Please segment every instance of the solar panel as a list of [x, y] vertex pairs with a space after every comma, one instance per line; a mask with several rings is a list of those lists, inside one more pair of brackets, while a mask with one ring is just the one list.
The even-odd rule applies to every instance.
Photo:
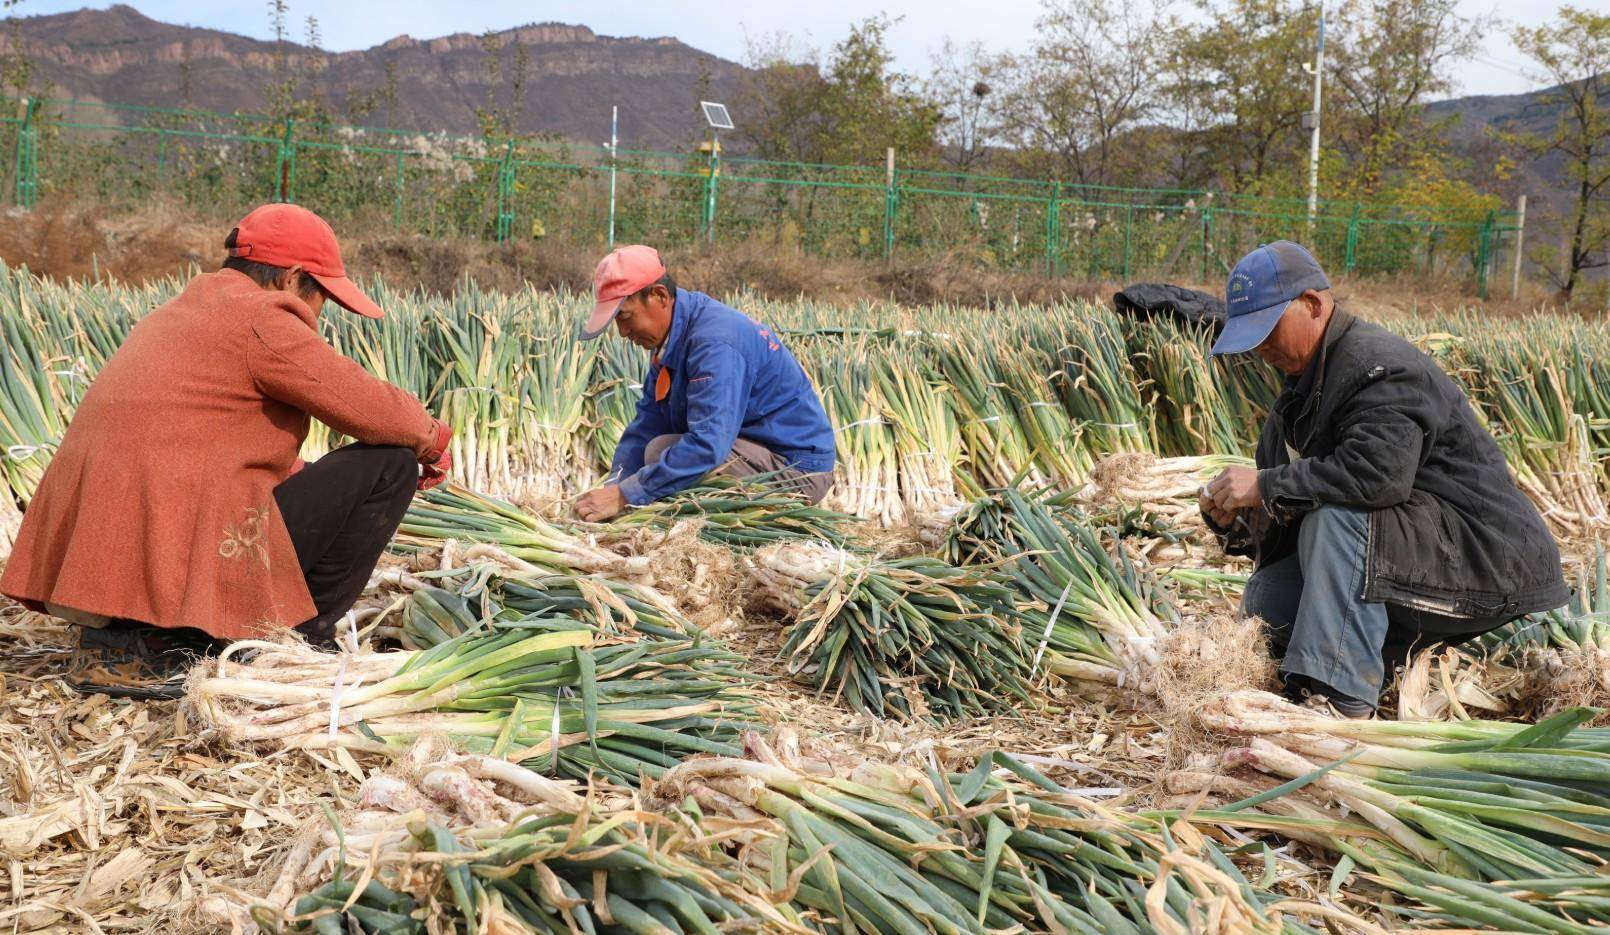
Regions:
[[720, 103], [701, 101], [700, 105], [704, 115], [710, 127], [717, 129], [732, 130], [734, 126], [726, 106]]

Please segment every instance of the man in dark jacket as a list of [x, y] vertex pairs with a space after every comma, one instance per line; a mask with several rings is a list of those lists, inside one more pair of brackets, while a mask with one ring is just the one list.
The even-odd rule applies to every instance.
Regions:
[[1371, 714], [1391, 669], [1419, 647], [1460, 642], [1528, 613], [1560, 606], [1568, 599], [1555, 543], [1536, 509], [1517, 487], [1499, 450], [1459, 388], [1433, 360], [1402, 338], [1337, 308], [1324, 272], [1305, 248], [1285, 240], [1260, 247], [1241, 260], [1227, 282], [1227, 324], [1213, 351], [1216, 355], [1254, 351], [1286, 375], [1285, 386], [1260, 433], [1255, 468], [1230, 467], [1204, 488], [1200, 508], [1228, 552], [1254, 557], [1257, 565], [1243, 598], [1243, 613], [1264, 619], [1290, 695], [1324, 696], [1343, 716], [1362, 717]]

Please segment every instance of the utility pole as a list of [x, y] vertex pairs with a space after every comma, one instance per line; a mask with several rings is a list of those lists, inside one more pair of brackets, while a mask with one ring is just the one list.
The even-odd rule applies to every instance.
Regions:
[[1309, 178], [1308, 217], [1309, 234], [1312, 238], [1318, 203], [1318, 167], [1320, 147], [1320, 117], [1322, 94], [1322, 80], [1324, 61], [1324, 37], [1325, 33], [1324, 0], [1320, 0], [1317, 48], [1315, 61], [1311, 65], [1304, 63], [1304, 69], [1311, 72], [1314, 78], [1313, 95], [1313, 110], [1303, 118], [1304, 128], [1311, 130]]
[[612, 251], [615, 239], [616, 217], [616, 188], [618, 133], [618, 106], [612, 106], [611, 134], [609, 147], [610, 153], [608, 240], [608, 246]]

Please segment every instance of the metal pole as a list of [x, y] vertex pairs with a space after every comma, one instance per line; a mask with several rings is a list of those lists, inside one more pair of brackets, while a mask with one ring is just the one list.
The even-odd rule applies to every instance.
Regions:
[[608, 233], [608, 247], [612, 250], [615, 239], [616, 213], [616, 155], [618, 144], [618, 106], [612, 106], [612, 113], [610, 147], [609, 204]]
[[1324, 2], [1321, 0], [1319, 7], [1319, 24], [1316, 56], [1313, 68], [1314, 86], [1310, 153], [1309, 192], [1307, 211], [1310, 238], [1312, 238], [1314, 221], [1317, 214], [1317, 201], [1318, 169], [1320, 146], [1320, 117], [1322, 94], [1322, 80], [1324, 61]]
[[1527, 196], [1523, 194], [1518, 196], [1517, 209], [1517, 222], [1514, 244], [1514, 252], [1512, 272], [1512, 299], [1518, 299], [1519, 288], [1523, 262], [1523, 252]]
[[892, 260], [892, 253], [894, 244], [895, 206], [896, 193], [895, 186], [895, 149], [891, 146], [886, 149], [886, 190], [884, 236], [884, 252], [886, 260]]

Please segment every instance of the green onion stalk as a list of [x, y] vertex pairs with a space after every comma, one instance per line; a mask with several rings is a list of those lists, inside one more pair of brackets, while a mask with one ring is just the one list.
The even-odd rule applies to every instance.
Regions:
[[[716, 833], [703, 827], [697, 814], [673, 810], [658, 814], [628, 807], [610, 807], [575, 796], [576, 804], [565, 808], [546, 802], [510, 822], [461, 827], [415, 818], [399, 833], [342, 832], [341, 854], [327, 882], [296, 900], [288, 926], [263, 907], [253, 914], [265, 931], [311, 932], [320, 935], [423, 935], [436, 932], [488, 932], [503, 935], [556, 935], [569, 932], [602, 935], [657, 935], [751, 931], [808, 933], [782, 891], [772, 892], [766, 881], [726, 849]], [[380, 856], [376, 864], [349, 868], [345, 856], [372, 854]]]
[[1028, 662], [1016, 620], [1013, 591], [989, 569], [961, 569], [932, 558], [879, 559], [809, 542], [796, 542], [759, 551], [747, 560], [753, 586], [764, 601], [793, 618], [782, 649], [791, 673], [804, 677], [821, 693], [878, 716], [936, 720], [1001, 712], [1014, 713], [1032, 705], [1027, 679]]
[[[1576, 932], [1610, 923], [1610, 879], [1603, 872], [1610, 855], [1610, 730], [1581, 726], [1600, 712], [1591, 708], [1569, 708], [1534, 725], [1476, 720], [1445, 722], [1352, 721], [1320, 715], [1263, 692], [1241, 691], [1214, 700], [1198, 713], [1204, 727], [1249, 740], [1225, 754], [1227, 766], [1247, 766], [1294, 782], [1280, 788], [1322, 805], [1344, 808], [1368, 828], [1355, 840], [1333, 831], [1330, 839], [1338, 851], [1399, 887], [1459, 916], [1516, 931]], [[1491, 918], [1459, 913], [1458, 899], [1431, 899], [1437, 889], [1471, 901], [1471, 913], [1493, 913]], [[1211, 822], [1223, 816], [1209, 811], [1194, 818]]]
[[591, 413], [590, 438], [593, 458], [604, 472], [609, 469], [624, 431], [635, 417], [638, 402], [641, 398], [645, 367], [642, 351], [624, 340], [606, 336], [599, 340], [599, 352], [593, 363], [593, 382], [588, 394]]
[[1101, 460], [1090, 474], [1090, 484], [1081, 492], [1085, 499], [1097, 504], [1112, 502], [1122, 506], [1138, 508], [1162, 517], [1176, 527], [1200, 529], [1204, 526], [1198, 503], [1200, 492], [1207, 483], [1229, 466], [1252, 466], [1252, 459], [1231, 455], [1206, 455], [1160, 458], [1144, 453], [1113, 454]]
[[[568, 619], [533, 617], [497, 620], [424, 650], [337, 655], [298, 646], [246, 642], [234, 644], [189, 685], [186, 703], [205, 727], [227, 741], [314, 750], [340, 748], [400, 756], [420, 737], [444, 735], [456, 749], [517, 762], [532, 770], [583, 779], [594, 773], [621, 784], [636, 784], [640, 775], [657, 776], [686, 756], [701, 753], [731, 756], [739, 731], [752, 725], [741, 658], [709, 643], [680, 641], [607, 642], [596, 630]], [[249, 648], [258, 651], [250, 663], [238, 664], [231, 657]]]
[[514, 459], [523, 482], [519, 491], [522, 501], [547, 502], [570, 496], [595, 486], [600, 477], [587, 436], [588, 392], [599, 351], [597, 344], [578, 342], [569, 330], [526, 330], [515, 343], [524, 356], [519, 384], [519, 446]]
[[1011, 487], [973, 503], [955, 522], [944, 553], [953, 563], [998, 566], [1008, 575], [1019, 593], [1024, 633], [1036, 663], [1043, 655], [1045, 668], [1091, 697], [1110, 697], [1116, 688], [1144, 689], [1159, 658], [1159, 644], [1177, 619], [1177, 612], [1153, 576], [1137, 566], [1121, 548], [1105, 546], [1100, 530], [1063, 495], [1034, 495]]
[[488, 563], [476, 563], [437, 580], [456, 587], [456, 591], [430, 586], [413, 591], [404, 607], [402, 624], [379, 635], [397, 638], [406, 649], [426, 649], [470, 631], [490, 629], [498, 621], [532, 616], [569, 617], [612, 637], [684, 640], [697, 636], [699, 631], [658, 593], [637, 585], [594, 576], [511, 573]]
[[1206, 839], [1183, 826], [1119, 815], [1076, 797], [1024, 765], [999, 753], [985, 756], [971, 773], [922, 772], [877, 764], [862, 764], [851, 775], [808, 773], [776, 760], [698, 759], [679, 765], [652, 790], [663, 801], [696, 803], [703, 814], [745, 820], [752, 828], [766, 817], [774, 824], [745, 846], [746, 863], [769, 876], [773, 891], [790, 889], [801, 916], [823, 932], [966, 933], [970, 935], [1017, 930], [1080, 933], [1151, 933], [1219, 930], [1255, 932], [1303, 931], [1267, 893], [1257, 892], [1228, 858]]
[[1213, 335], [1198, 325], [1180, 325], [1162, 317], [1129, 323], [1125, 333], [1134, 352], [1135, 363], [1146, 397], [1155, 410], [1154, 429], [1158, 452], [1171, 456], [1186, 456], [1204, 452], [1248, 450], [1255, 442], [1259, 422], [1248, 425], [1229, 398], [1235, 388], [1210, 352]]
[[1017, 411], [1005, 397], [992, 357], [993, 353], [952, 341], [940, 348], [940, 370], [948, 382], [957, 412], [956, 416], [962, 439], [964, 476], [958, 482], [974, 491], [1017, 483], [1042, 484], [1046, 480], [1035, 463], [1033, 447], [1019, 423]]
[[888, 526], [902, 525], [908, 516], [901, 495], [899, 475], [900, 464], [894, 427], [885, 416], [885, 406], [877, 385], [865, 362], [883, 350], [864, 339], [838, 349], [835, 355], [823, 361], [831, 363], [831, 369], [816, 374], [825, 409], [834, 428], [837, 453], [836, 479], [823, 505]]
[[599, 529], [604, 534], [643, 528], [669, 530], [681, 522], [697, 521], [699, 538], [737, 551], [748, 551], [776, 543], [803, 539], [826, 542], [842, 547], [850, 542], [848, 527], [858, 522], [855, 517], [808, 503], [788, 486], [790, 482], [773, 474], [743, 479], [711, 474], [693, 486], [663, 500], [631, 509]]
[[649, 573], [647, 558], [620, 556], [495, 497], [483, 495], [451, 483], [419, 494], [403, 518], [396, 543], [404, 547], [437, 547], [444, 542], [458, 541], [491, 545], [515, 558], [550, 571], [596, 573], [640, 577]]
[[928, 362], [925, 355], [904, 342], [891, 347], [870, 362], [885, 414], [894, 427], [900, 491], [906, 515], [913, 518], [956, 506], [960, 501], [955, 480], [962, 456], [962, 442], [956, 417], [941, 379]]

